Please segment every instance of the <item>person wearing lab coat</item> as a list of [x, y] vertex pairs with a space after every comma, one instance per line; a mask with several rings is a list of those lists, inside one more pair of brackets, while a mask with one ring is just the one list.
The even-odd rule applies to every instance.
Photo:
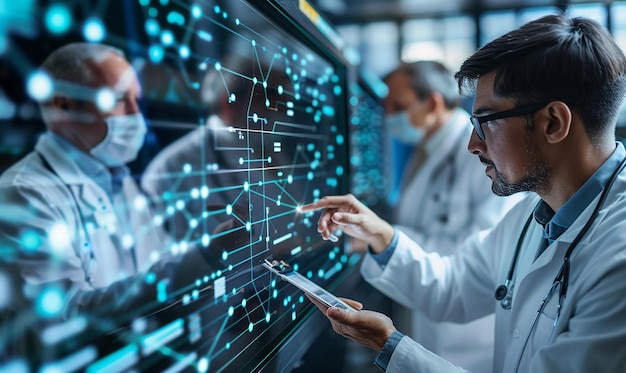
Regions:
[[41, 317], [72, 317], [81, 311], [127, 321], [138, 306], [148, 307], [162, 303], [176, 287], [193, 282], [203, 271], [200, 253], [190, 249], [186, 255], [175, 255], [160, 226], [160, 219], [150, 211], [146, 198], [141, 194], [126, 165], [135, 158], [143, 143], [147, 125], [136, 103], [142, 91], [134, 71], [121, 52], [113, 47], [92, 43], [72, 43], [55, 50], [43, 63], [41, 69], [51, 83], [51, 94], [39, 104], [47, 130], [39, 139], [33, 151], [4, 172], [0, 178], [0, 240], [6, 250], [5, 258], [18, 268], [26, 287], [43, 291], [58, 286], [62, 306], [43, 310]]
[[[615, 140], [615, 125], [626, 91], [626, 57], [607, 30], [592, 20], [560, 14], [539, 18], [490, 42], [467, 59], [455, 75], [460, 89], [475, 91], [472, 121], [474, 128], [468, 147], [486, 168], [494, 194], [507, 195], [521, 191], [534, 192], [516, 205], [494, 228], [470, 236], [454, 254], [446, 256], [425, 252], [421, 245], [377, 216], [352, 196], [328, 196], [301, 208], [305, 214], [323, 208], [317, 229], [326, 240], [339, 227], [346, 234], [369, 242], [371, 252], [361, 267], [364, 277], [378, 288], [417, 308], [436, 320], [466, 322], [496, 311], [494, 372], [619, 372], [626, 366], [626, 204], [623, 191], [626, 187], [626, 152], [623, 145]], [[389, 317], [366, 309], [357, 301], [346, 300], [361, 311], [351, 313], [317, 304], [330, 320], [335, 331], [379, 352], [375, 363], [386, 371], [453, 372], [465, 370], [439, 357], [397, 330]]]
[[[385, 123], [387, 131], [397, 140], [417, 147], [403, 172], [399, 199], [395, 210], [394, 226], [410, 238], [420, 243], [426, 252], [434, 251], [443, 255], [451, 254], [472, 233], [494, 226], [514, 204], [520, 200], [521, 194], [505, 197], [496, 196], [489, 190], [490, 180], [484, 176], [481, 164], [464, 148], [472, 129], [468, 114], [460, 105], [461, 99], [452, 74], [443, 64], [433, 61], [419, 61], [412, 63], [403, 63], [387, 75], [384, 80], [390, 90], [383, 103], [387, 114]], [[492, 368], [494, 323], [493, 314], [464, 325], [449, 323], [435, 323], [418, 311], [411, 312], [408, 316], [405, 307], [399, 306], [394, 309], [394, 319], [398, 322], [409, 318], [409, 335], [428, 349], [455, 363], [476, 371], [489, 372]]]

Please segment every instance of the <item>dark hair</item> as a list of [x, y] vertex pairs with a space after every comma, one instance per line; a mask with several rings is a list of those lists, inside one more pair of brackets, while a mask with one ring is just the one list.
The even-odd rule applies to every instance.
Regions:
[[411, 63], [402, 63], [384, 78], [385, 81], [392, 75], [399, 73], [406, 74], [409, 78], [409, 82], [412, 88], [419, 98], [423, 100], [434, 92], [438, 92], [443, 96], [445, 105], [449, 109], [459, 107], [461, 103], [460, 98], [453, 75], [443, 64], [433, 61], [419, 61]]
[[465, 61], [455, 75], [460, 93], [473, 92], [477, 81], [482, 75], [495, 72], [494, 93], [499, 96], [512, 98], [519, 104], [537, 102], [562, 101], [578, 112], [586, 128], [587, 133], [592, 140], [609, 131], [613, 131], [626, 88], [626, 58], [608, 31], [594, 21], [582, 17], [570, 18], [562, 14], [546, 16], [528, 23], [486, 44]]

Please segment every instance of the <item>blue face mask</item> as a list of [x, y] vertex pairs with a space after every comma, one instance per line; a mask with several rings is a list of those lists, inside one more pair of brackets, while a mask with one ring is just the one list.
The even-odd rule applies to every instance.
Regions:
[[395, 138], [401, 142], [410, 145], [418, 145], [423, 138], [425, 134], [424, 130], [414, 127], [411, 123], [408, 111], [403, 111], [398, 113], [387, 115], [385, 118], [385, 125], [388, 132]]
[[107, 132], [106, 136], [101, 142], [91, 149], [90, 153], [109, 167], [115, 167], [123, 165], [134, 160], [143, 144], [147, 129], [144, 118], [139, 112], [135, 114], [112, 116], [106, 118]]

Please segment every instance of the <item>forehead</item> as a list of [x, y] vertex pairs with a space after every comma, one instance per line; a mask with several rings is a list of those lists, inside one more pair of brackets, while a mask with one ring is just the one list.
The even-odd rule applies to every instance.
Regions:
[[139, 91], [140, 89], [137, 76], [131, 65], [122, 57], [112, 53], [108, 53], [106, 57], [99, 61], [91, 61], [90, 65], [94, 73], [98, 85], [106, 86], [117, 92]]
[[474, 112], [478, 112], [492, 108], [492, 107], [497, 99], [494, 92], [495, 73], [489, 73], [480, 77], [477, 82], [474, 101], [473, 110]]

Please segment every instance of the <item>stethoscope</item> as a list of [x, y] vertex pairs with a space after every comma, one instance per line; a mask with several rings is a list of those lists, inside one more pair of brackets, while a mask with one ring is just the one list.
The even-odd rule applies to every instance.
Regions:
[[[540, 316], [546, 305], [552, 297], [557, 289], [559, 289], [559, 296], [556, 314], [553, 325], [552, 331], [553, 333], [559, 319], [563, 300], [566, 295], [568, 287], [570, 266], [570, 259], [573, 251], [591, 226], [597, 216], [600, 209], [603, 205], [615, 181], [626, 165], [626, 157], [613, 173], [610, 178], [600, 197], [598, 202], [587, 222], [569, 246], [564, 256], [563, 263], [550, 288], [543, 299], [540, 305], [523, 347], [521, 351], [517, 366], [519, 366], [522, 356], [532, 332], [536, 326]], [[521, 246], [533, 217], [533, 213], [531, 213], [524, 226], [517, 242], [516, 249], [504, 284], [497, 287], [495, 293], [496, 300], [501, 301], [501, 305], [503, 309], [511, 309], [513, 290], [509, 289], [515, 270]]]
[[[613, 173], [610, 178], [600, 197], [599, 201], [587, 222], [572, 242], [569, 247], [564, 256], [564, 261], [559, 272], [552, 283], [560, 283], [561, 287], [559, 297], [563, 298], [567, 291], [569, 277], [570, 259], [572, 252], [591, 226], [596, 217], [616, 179], [626, 165], [626, 157]], [[504, 283], [496, 288], [495, 293], [495, 299], [501, 302], [502, 309], [511, 309], [512, 289], [508, 289], [514, 275], [518, 258], [522, 244], [530, 224], [533, 218], [533, 213], [531, 213], [524, 226], [517, 242], [515, 252], [506, 278]]]

